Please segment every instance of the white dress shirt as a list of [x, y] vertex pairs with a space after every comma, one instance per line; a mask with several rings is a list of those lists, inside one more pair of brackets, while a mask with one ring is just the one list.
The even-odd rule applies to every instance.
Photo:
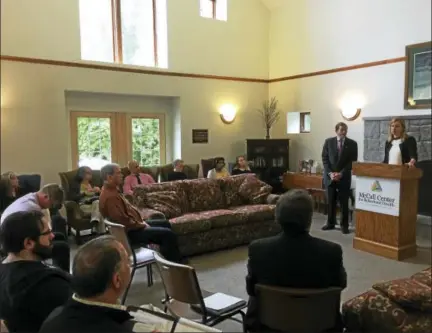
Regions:
[[400, 144], [402, 143], [401, 139], [396, 139], [392, 141], [392, 146], [389, 151], [389, 158], [388, 163], [394, 165], [402, 165], [402, 157], [400, 148]]

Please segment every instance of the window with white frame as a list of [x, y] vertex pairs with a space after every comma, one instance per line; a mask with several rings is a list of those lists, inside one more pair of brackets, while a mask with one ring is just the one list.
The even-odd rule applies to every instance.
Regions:
[[167, 0], [79, 0], [80, 23], [81, 55], [81, 60], [119, 63], [129, 65], [168, 68], [167, 23]]
[[287, 134], [309, 133], [311, 132], [311, 116], [310, 112], [288, 112], [287, 115]]
[[200, 14], [202, 17], [215, 19], [217, 20], [226, 21], [227, 19], [227, 1], [229, 0], [200, 0]]

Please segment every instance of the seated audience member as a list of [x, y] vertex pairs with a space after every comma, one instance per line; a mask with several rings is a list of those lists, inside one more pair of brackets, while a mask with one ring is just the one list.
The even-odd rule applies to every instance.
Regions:
[[178, 159], [173, 162], [173, 168], [174, 168], [172, 172], [168, 173], [167, 180], [170, 181], [174, 181], [187, 179], [187, 175], [183, 172], [184, 168], [184, 161], [179, 159]]
[[13, 184], [13, 180], [12, 180], [6, 175], [2, 175], [0, 179], [0, 214], [2, 214], [5, 209], [14, 201], [16, 200], [17, 194], [17, 188], [14, 188]]
[[207, 178], [212, 179], [217, 179], [226, 177], [231, 176], [225, 167], [225, 162], [224, 158], [220, 157], [218, 157], [214, 159], [215, 167], [208, 172]]
[[43, 322], [55, 308], [66, 303], [72, 293], [69, 275], [61, 270], [45, 265], [42, 261], [51, 257], [53, 234], [46, 218], [39, 210], [29, 212], [16, 212], [7, 216], [0, 227], [0, 244], [7, 257], [0, 265], [0, 318], [4, 320], [7, 328], [10, 332], [37, 332]]
[[111, 236], [102, 236], [90, 241], [78, 249], [72, 264], [72, 283], [74, 295], [65, 306], [55, 310], [42, 326], [40, 333], [52, 333], [63, 332], [67, 333], [86, 332], [107, 332], [112, 333], [119, 332], [133, 332], [131, 320], [132, 318], [119, 301], [131, 278], [129, 257], [123, 246]]
[[73, 199], [78, 203], [80, 208], [85, 214], [89, 214], [92, 222], [96, 223], [96, 231], [99, 233], [105, 233], [105, 226], [101, 217], [99, 210], [99, 196], [101, 189], [96, 186], [92, 186], [91, 182], [92, 178], [92, 171], [88, 166], [83, 166], [77, 169], [77, 173], [74, 179], [74, 183], [71, 187], [72, 191], [75, 195]]
[[42, 212], [46, 217], [51, 225], [55, 236], [53, 244], [52, 257], [54, 264], [66, 271], [69, 272], [70, 260], [70, 248], [67, 242], [67, 224], [65, 219], [59, 214], [57, 214], [51, 218], [49, 210], [52, 209], [56, 210], [58, 208], [63, 204], [64, 198], [64, 193], [60, 186], [56, 184], [47, 184], [39, 192], [30, 193], [19, 198], [6, 208], [1, 217], [0, 224], [11, 214], [16, 212], [23, 211], [27, 212], [34, 211]]
[[102, 215], [110, 221], [124, 225], [129, 239], [130, 243], [134, 245], [141, 245], [145, 246], [151, 243], [160, 245], [162, 255], [168, 260], [176, 262], [180, 262], [181, 258], [176, 235], [172, 230], [169, 222], [158, 220], [145, 222], [137, 208], [130, 203], [118, 189], [122, 181], [122, 174], [119, 166], [115, 164], [108, 164], [101, 169], [101, 174], [104, 184], [100, 197], [100, 211]]
[[133, 189], [138, 185], [155, 183], [155, 181], [152, 177], [151, 175], [145, 173], [141, 173], [139, 163], [136, 161], [130, 161], [128, 164], [128, 168], [130, 172], [130, 175], [129, 175], [125, 178], [123, 188], [123, 192], [125, 195], [129, 195], [133, 194]]
[[246, 278], [246, 289], [250, 297], [248, 307], [246, 324], [251, 331], [263, 329], [255, 317], [257, 306], [255, 295], [255, 284], [261, 284], [291, 288], [319, 288], [338, 287], [345, 288], [347, 284], [347, 276], [344, 268], [341, 245], [314, 237], [309, 234], [312, 221], [313, 209], [313, 201], [307, 192], [303, 190], [291, 190], [280, 197], [276, 205], [275, 216], [277, 222], [282, 226], [283, 232], [277, 236], [253, 241], [249, 246], [248, 274]]
[[236, 163], [232, 171], [232, 175], [238, 175], [243, 174], [252, 173], [251, 169], [249, 168], [248, 163], [245, 157], [246, 156], [241, 155], [236, 158]]

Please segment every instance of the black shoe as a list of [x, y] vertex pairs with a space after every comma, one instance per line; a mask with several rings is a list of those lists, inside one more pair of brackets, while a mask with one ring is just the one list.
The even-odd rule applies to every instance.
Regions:
[[323, 226], [322, 229], [322, 230], [327, 231], [327, 230], [331, 230], [335, 229], [335, 226], [333, 225], [327, 224]]
[[344, 234], [349, 234], [349, 228], [347, 227], [341, 227], [341, 232]]

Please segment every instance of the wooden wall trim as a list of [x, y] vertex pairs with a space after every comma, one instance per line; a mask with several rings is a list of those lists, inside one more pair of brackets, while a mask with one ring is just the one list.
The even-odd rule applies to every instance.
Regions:
[[400, 57], [354, 65], [307, 73], [277, 78], [268, 80], [269, 79], [247, 78], [200, 74], [173, 72], [168, 71], [150, 70], [112, 65], [94, 64], [81, 62], [63, 61], [46, 59], [22, 57], [4, 55], [0, 55], [0, 60], [5, 61], [28, 63], [67, 67], [84, 68], [97, 70], [101, 70], [132, 73], [150, 75], [154, 75], [189, 78], [219, 80], [243, 82], [260, 83], [273, 83], [311, 77], [331, 74], [341, 72], [391, 64], [402, 62], [406, 62], [406, 57]]
[[269, 80], [269, 83], [273, 83], [278, 82], [298, 79], [311, 77], [331, 74], [341, 72], [354, 70], [372, 67], [384, 65], [397, 63], [406, 61], [406, 57], [397, 57], [399, 58], [394, 58], [378, 61], [354, 65], [336, 68], [314, 72], [278, 78]]
[[55, 66], [82, 68], [90, 69], [133, 73], [150, 75], [154, 75], [189, 78], [208, 79], [231, 81], [262, 83], [268, 83], [267, 79], [248, 78], [238, 77], [233, 77], [201, 74], [185, 73], [154, 70], [150, 70], [135, 68], [112, 65], [94, 64], [81, 62], [63, 61], [46, 59], [22, 57], [4, 55], [0, 55], [0, 60], [5, 61], [39, 64]]

